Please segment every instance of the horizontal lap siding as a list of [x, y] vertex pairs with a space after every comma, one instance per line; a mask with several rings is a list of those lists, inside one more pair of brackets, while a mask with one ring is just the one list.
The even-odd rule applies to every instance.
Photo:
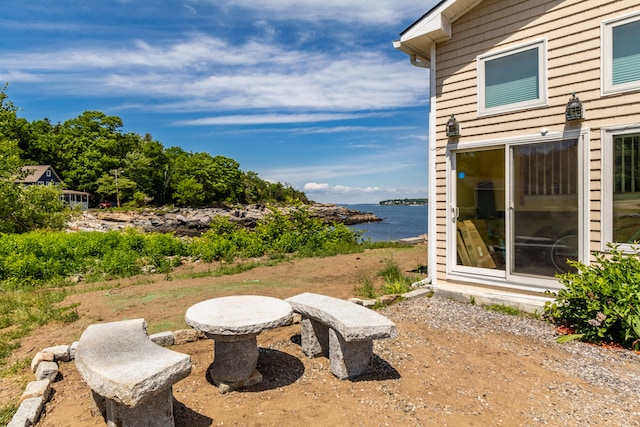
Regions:
[[[605, 97], [601, 95], [600, 69], [601, 21], [630, 13], [640, 8], [629, 1], [604, 0], [600, 1], [566, 0], [533, 1], [523, 0], [485, 0], [457, 21], [452, 24], [452, 39], [438, 44], [436, 59], [436, 169], [431, 176], [436, 178], [436, 209], [438, 268], [438, 278], [444, 281], [446, 270], [446, 218], [447, 210], [445, 181], [446, 171], [446, 146], [449, 141], [444, 133], [446, 123], [452, 113], [461, 126], [461, 136], [457, 141], [462, 147], [467, 142], [482, 141], [500, 138], [539, 134], [542, 127], [547, 127], [551, 133], [579, 127], [590, 128], [590, 161], [588, 174], [590, 186], [588, 205], [590, 210], [590, 249], [594, 251], [600, 248], [601, 170], [600, 127], [640, 123], [640, 91]], [[478, 118], [476, 57], [540, 39], [547, 40], [547, 106]], [[573, 91], [585, 105], [586, 119], [580, 124], [567, 124], [564, 117], [565, 107]]]

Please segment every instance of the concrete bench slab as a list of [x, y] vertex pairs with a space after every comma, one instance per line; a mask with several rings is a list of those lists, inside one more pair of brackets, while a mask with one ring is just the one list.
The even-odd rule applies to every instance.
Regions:
[[75, 358], [76, 367], [84, 380], [93, 391], [95, 403], [105, 415], [108, 426], [132, 426], [137, 425], [174, 426], [173, 411], [172, 385], [190, 374], [191, 368], [191, 357], [162, 347], [149, 340], [146, 330], [146, 322], [143, 318], [124, 321], [90, 325], [83, 333], [78, 343]]
[[309, 357], [323, 355], [330, 358], [331, 371], [335, 376], [341, 379], [353, 378], [367, 372], [371, 368], [373, 357], [373, 339], [393, 338], [397, 336], [397, 329], [394, 323], [382, 315], [374, 311], [353, 303], [324, 295], [309, 293], [303, 293], [290, 298], [286, 299], [294, 311], [302, 315], [301, 328], [302, 351]]

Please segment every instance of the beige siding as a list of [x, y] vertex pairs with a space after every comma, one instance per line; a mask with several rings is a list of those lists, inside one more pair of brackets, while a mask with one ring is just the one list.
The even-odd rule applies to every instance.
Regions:
[[[437, 243], [438, 265], [437, 279], [445, 281], [447, 252], [445, 236], [447, 211], [445, 186], [446, 176], [446, 147], [449, 142], [444, 133], [445, 125], [451, 114], [455, 115], [462, 129], [458, 144], [510, 137], [539, 134], [542, 127], [547, 127], [551, 133], [573, 128], [589, 129], [589, 167], [586, 175], [590, 183], [589, 200], [585, 201], [590, 210], [590, 250], [594, 251], [600, 249], [601, 229], [601, 153], [600, 128], [640, 122], [640, 91], [602, 97], [600, 75], [601, 21], [640, 10], [638, 2], [609, 0], [592, 1], [568, 0], [529, 1], [525, 0], [485, 0], [457, 21], [452, 24], [452, 40], [437, 44], [436, 101], [436, 170], [431, 173], [432, 179], [436, 179], [437, 190], [436, 199], [438, 239]], [[478, 116], [476, 60], [478, 56], [542, 39], [547, 40], [547, 65], [548, 105], [540, 107], [482, 117]], [[572, 92], [576, 92], [585, 106], [586, 119], [580, 123], [566, 123], [564, 116], [565, 107]]]

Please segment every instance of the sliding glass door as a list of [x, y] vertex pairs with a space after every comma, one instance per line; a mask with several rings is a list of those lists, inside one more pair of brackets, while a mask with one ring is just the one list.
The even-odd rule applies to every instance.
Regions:
[[455, 237], [455, 256], [454, 271], [471, 272], [507, 278], [512, 275], [552, 277], [570, 269], [567, 260], [578, 260], [579, 236], [579, 198], [578, 139], [539, 143], [504, 145], [484, 149], [456, 151], [452, 170], [455, 183], [453, 202], [453, 222], [451, 231]]

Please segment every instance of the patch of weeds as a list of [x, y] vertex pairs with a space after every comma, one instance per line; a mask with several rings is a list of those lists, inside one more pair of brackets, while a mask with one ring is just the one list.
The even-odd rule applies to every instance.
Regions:
[[376, 301], [372, 307], [373, 310], [379, 310], [385, 307], [386, 305], [382, 302], [380, 300], [376, 300]]
[[410, 284], [405, 280], [400, 280], [389, 283], [385, 283], [383, 286], [383, 292], [386, 294], [403, 294], [409, 292], [411, 289]]
[[14, 375], [25, 370], [26, 368], [30, 367], [31, 362], [31, 358], [25, 358], [15, 362], [10, 366], [4, 369], [0, 370], [0, 377], [5, 377], [9, 376]]
[[377, 293], [372, 281], [369, 277], [364, 277], [362, 286], [356, 288], [355, 291], [358, 296], [367, 299], [374, 299], [377, 297]]
[[490, 304], [483, 307], [488, 311], [491, 311], [509, 315], [516, 316], [522, 315], [523, 313], [521, 310], [515, 307], [503, 304]]
[[385, 294], [402, 294], [411, 290], [411, 284], [413, 283], [413, 279], [404, 275], [397, 263], [392, 260], [387, 260], [384, 269], [378, 273], [378, 276], [382, 277], [384, 281], [383, 287], [382, 289]]
[[16, 412], [18, 408], [18, 406], [14, 403], [10, 403], [0, 407], [0, 425], [6, 426], [11, 420]]
[[65, 306], [59, 306], [67, 294], [67, 290], [57, 290], [12, 291], [0, 294], [0, 328], [5, 329], [0, 336], [0, 365], [4, 365], [11, 352], [19, 346], [20, 339], [28, 334], [33, 330], [52, 321], [59, 321], [65, 323], [70, 323], [78, 319], [77, 305]]

